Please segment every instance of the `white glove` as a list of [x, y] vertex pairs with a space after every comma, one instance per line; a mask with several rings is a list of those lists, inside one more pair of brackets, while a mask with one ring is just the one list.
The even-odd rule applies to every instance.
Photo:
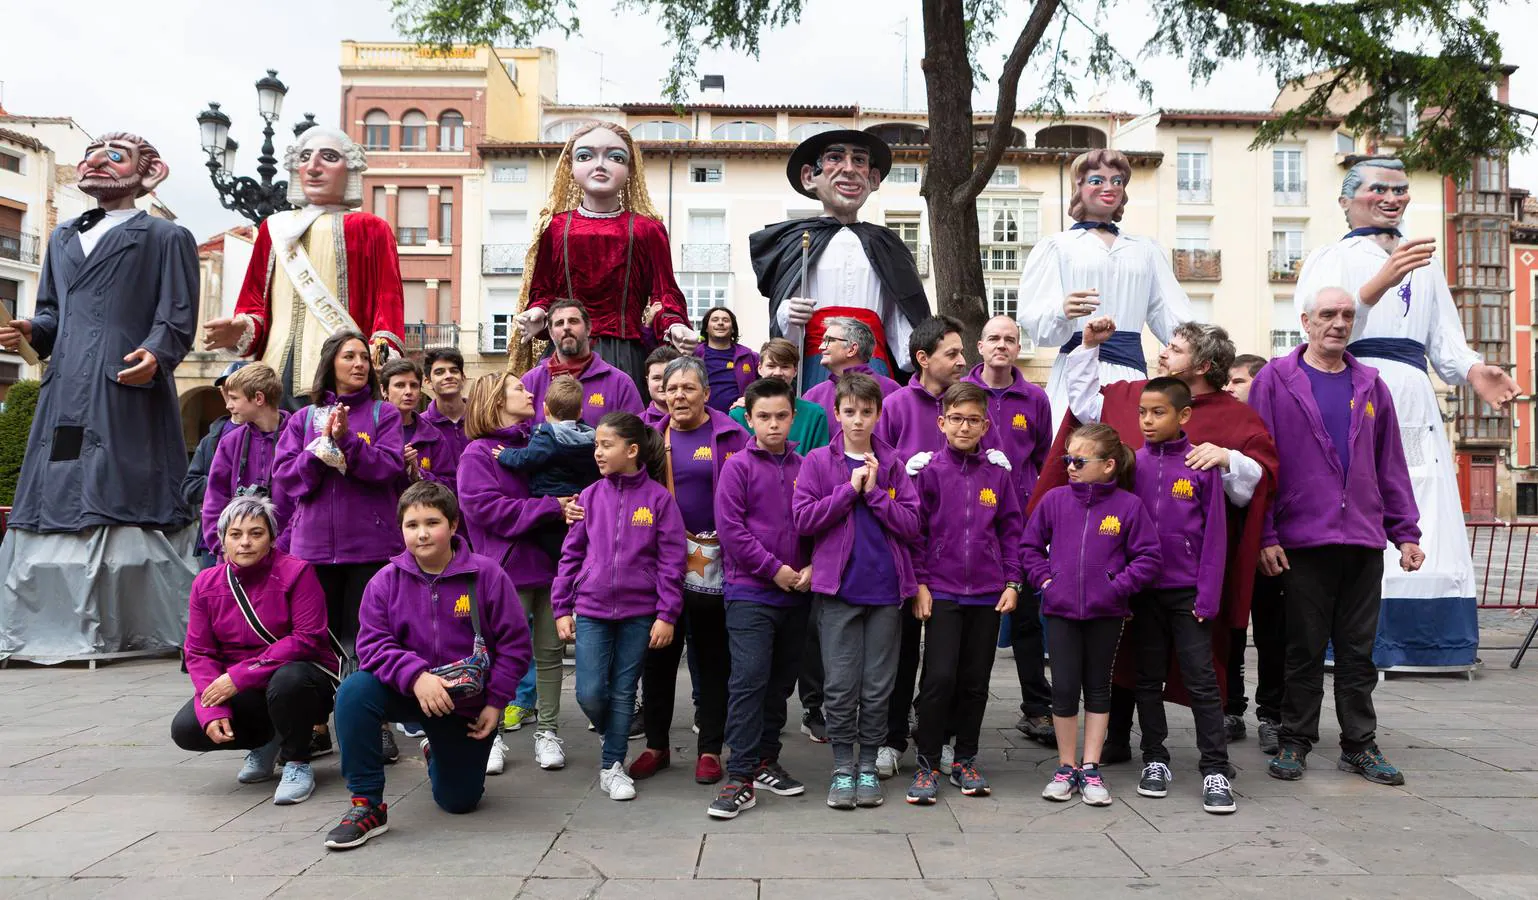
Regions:
[[793, 297], [786, 300], [788, 307], [787, 317], [789, 325], [804, 328], [811, 320], [816, 304], [815, 300], [805, 298]]
[[1008, 472], [1012, 469], [1010, 462], [1004, 453], [998, 449], [989, 449], [986, 454], [986, 458], [993, 464], [1002, 468]]
[[547, 319], [547, 314], [545, 310], [540, 308], [530, 308], [514, 317], [514, 321], [519, 327], [521, 334], [520, 340], [524, 343], [531, 343], [538, 332], [544, 330]]
[[676, 323], [669, 327], [667, 335], [669, 340], [678, 351], [686, 355], [692, 354], [695, 347], [699, 342], [699, 336], [685, 324]]
[[906, 464], [906, 472], [910, 477], [915, 476], [925, 467], [929, 464], [933, 456], [933, 452], [919, 452], [910, 457]]

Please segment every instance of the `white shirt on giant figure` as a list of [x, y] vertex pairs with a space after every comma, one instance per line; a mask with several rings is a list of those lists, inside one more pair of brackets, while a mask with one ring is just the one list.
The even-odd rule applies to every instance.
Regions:
[[[901, 369], [909, 365], [907, 356], [908, 342], [914, 327], [887, 293], [873, 268], [857, 235], [849, 229], [841, 228], [812, 265], [807, 277], [807, 295], [816, 301], [816, 310], [834, 306], [868, 309], [879, 317], [886, 331], [886, 344], [901, 358], [893, 360]], [[789, 324], [789, 303], [781, 303], [776, 312], [776, 322], [782, 334], [800, 349], [804, 349], [804, 328]], [[815, 347], [805, 352], [817, 352]]]
[[[1043, 238], [1028, 255], [1019, 285], [1020, 322], [1023, 332], [1041, 346], [1061, 346], [1081, 331], [1088, 318], [1111, 315], [1119, 332], [1139, 334], [1146, 325], [1160, 342], [1167, 344], [1177, 326], [1194, 318], [1189, 300], [1172, 271], [1169, 255], [1154, 240], [1121, 231], [1109, 247], [1094, 229], [1072, 229]], [[1046, 389], [1051, 402], [1054, 433], [1069, 407], [1064, 372], [1066, 355], [1060, 354], [1053, 364]], [[1098, 290], [1099, 305], [1091, 316], [1068, 319], [1062, 306], [1069, 292]], [[1148, 378], [1145, 372], [1108, 362], [1100, 362], [1100, 382], [1104, 384]]]
[[89, 230], [75, 235], [79, 241], [83, 255], [88, 257], [107, 232], [139, 214], [141, 210], [134, 208], [107, 211], [105, 217]]

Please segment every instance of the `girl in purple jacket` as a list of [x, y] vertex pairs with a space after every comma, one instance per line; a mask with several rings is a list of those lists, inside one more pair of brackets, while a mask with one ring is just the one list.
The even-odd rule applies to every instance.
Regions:
[[[1132, 595], [1154, 583], [1161, 565], [1158, 531], [1140, 500], [1133, 493], [1134, 455], [1111, 426], [1095, 424], [1078, 428], [1070, 438], [1065, 462], [1071, 483], [1046, 493], [1026, 526], [1022, 549], [1022, 562], [1028, 583], [1041, 591], [1051, 665], [1053, 720], [1061, 764], [1042, 794], [1047, 800], [1068, 801], [1077, 788], [1086, 804], [1105, 807], [1112, 800], [1098, 768], [1108, 726], [1113, 663]], [[1082, 691], [1086, 716], [1082, 765], [1076, 765], [1079, 696]]]
[[585, 714], [603, 736], [601, 787], [613, 800], [633, 800], [637, 791], [623, 764], [635, 708], [636, 690], [648, 651], [670, 645], [683, 603], [680, 573], [686, 564], [685, 529], [682, 515], [669, 491], [658, 481], [664, 468], [662, 439], [632, 413], [616, 412], [603, 415], [595, 432], [595, 459], [603, 478], [583, 491], [566, 516], [572, 523], [550, 595], [560, 639], [576, 642], [576, 697]]

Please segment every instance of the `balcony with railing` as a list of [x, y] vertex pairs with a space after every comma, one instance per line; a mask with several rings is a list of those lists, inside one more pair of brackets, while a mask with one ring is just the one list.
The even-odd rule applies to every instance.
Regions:
[[727, 243], [711, 244], [696, 244], [681, 244], [681, 260], [680, 271], [689, 272], [731, 272], [730, 255], [731, 245]]
[[34, 265], [39, 262], [40, 240], [37, 235], [10, 229], [0, 228], [0, 259], [7, 259]]
[[1303, 263], [1304, 257], [1299, 253], [1272, 250], [1269, 254], [1269, 262], [1270, 282], [1296, 282]]
[[1270, 334], [1271, 344], [1271, 356], [1274, 358], [1286, 355], [1303, 342], [1303, 335], [1300, 331], [1286, 330], [1272, 330]]
[[418, 353], [430, 348], [458, 346], [458, 326], [454, 323], [432, 323], [418, 322], [405, 324], [403, 338], [407, 353]]
[[496, 274], [522, 274], [529, 248], [529, 242], [508, 244], [484, 244], [482, 250], [482, 273], [487, 275]]
[[1205, 204], [1212, 202], [1211, 179], [1178, 179], [1177, 184], [1177, 199], [1178, 203], [1197, 204]]
[[1181, 281], [1220, 281], [1222, 277], [1221, 250], [1174, 249], [1173, 254], [1173, 267], [1177, 279]]
[[1301, 182], [1287, 182], [1273, 182], [1273, 204], [1277, 206], [1303, 206], [1307, 204], [1306, 194], [1306, 186]]
[[399, 246], [426, 246], [428, 239], [429, 229], [425, 227], [397, 227], [397, 242]]

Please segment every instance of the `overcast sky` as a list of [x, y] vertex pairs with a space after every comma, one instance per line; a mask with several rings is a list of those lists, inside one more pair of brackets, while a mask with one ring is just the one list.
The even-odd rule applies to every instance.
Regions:
[[[261, 137], [253, 82], [271, 67], [290, 88], [277, 143], [279, 156], [302, 112], [314, 112], [321, 124], [336, 125], [340, 106], [338, 62], [340, 40], [388, 40], [397, 37], [387, 0], [269, 0], [257, 5], [161, 0], [137, 8], [149, 11], [142, 36], [97, 4], [46, 3], [0, 0], [0, 105], [15, 115], [70, 115], [90, 133], [119, 129], [139, 131], [155, 143], [174, 170], [159, 194], [200, 240], [244, 220], [220, 208], [204, 168], [195, 117], [211, 99], [222, 102], [240, 146], [239, 172], [253, 175]], [[920, 0], [808, 0], [803, 22], [765, 37], [758, 61], [723, 52], [704, 54], [699, 72], [725, 74], [729, 99], [748, 102], [858, 103], [867, 107], [895, 108], [903, 106], [904, 17], [908, 18], [908, 105], [924, 107]], [[559, 52], [559, 99], [564, 102], [656, 100], [668, 61], [661, 30], [651, 18], [634, 12], [616, 14], [611, 0], [580, 0], [583, 33], [568, 40], [552, 35], [538, 42]], [[1139, 68], [1154, 84], [1153, 106], [1266, 109], [1276, 93], [1276, 82], [1253, 65], [1227, 65], [1209, 84], [1193, 87], [1180, 60], [1152, 59]], [[1538, 11], [1524, 3], [1497, 3], [1490, 16], [1512, 62], [1525, 62], [1515, 41], [1538, 32]], [[1079, 108], [1099, 93], [1096, 107], [1141, 111], [1147, 108], [1128, 86], [1084, 86]], [[1513, 78], [1513, 103], [1538, 109], [1537, 64], [1519, 70]], [[994, 72], [1023, 21], [1025, 4], [1009, 4], [1022, 10], [997, 28], [1005, 40], [982, 56], [987, 68]], [[1151, 26], [1124, 2], [1125, 38], [1117, 43], [1130, 52], [1140, 46]], [[1512, 166], [1512, 184], [1538, 190], [1538, 158], [1531, 154]], [[979, 110], [992, 107], [992, 85], [983, 85], [975, 102]], [[1022, 83], [1021, 104], [1031, 101], [1035, 78]]]

